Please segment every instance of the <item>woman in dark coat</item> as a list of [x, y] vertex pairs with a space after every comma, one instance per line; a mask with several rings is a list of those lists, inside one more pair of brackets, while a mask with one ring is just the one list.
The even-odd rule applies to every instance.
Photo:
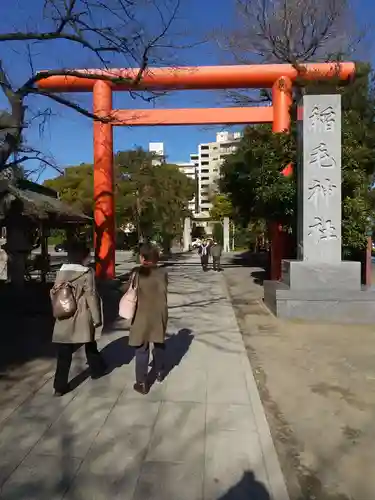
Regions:
[[140, 266], [133, 271], [131, 280], [136, 272], [138, 289], [137, 309], [130, 328], [129, 345], [136, 347], [135, 368], [136, 382], [133, 389], [142, 394], [146, 394], [150, 391], [147, 379], [148, 373], [150, 343], [154, 344], [154, 368], [156, 372], [158, 381], [163, 381], [165, 340], [168, 318], [168, 308], [167, 299], [168, 277], [166, 271], [157, 265], [159, 257], [158, 250], [150, 244], [143, 244], [140, 250]]

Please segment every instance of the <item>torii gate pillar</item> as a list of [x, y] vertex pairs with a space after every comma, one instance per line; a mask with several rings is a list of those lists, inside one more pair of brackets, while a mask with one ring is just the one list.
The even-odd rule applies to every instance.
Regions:
[[[113, 128], [111, 124], [94, 120], [94, 204], [95, 206], [94, 211], [95, 231], [94, 235], [95, 247], [96, 273], [98, 278], [107, 279], [111, 279], [115, 278], [115, 221], [114, 198], [114, 178], [113, 155]], [[108, 117], [112, 111], [112, 90], [110, 84], [104, 81], [98, 80], [94, 83], [93, 94], [93, 104], [94, 114], [98, 116]]]

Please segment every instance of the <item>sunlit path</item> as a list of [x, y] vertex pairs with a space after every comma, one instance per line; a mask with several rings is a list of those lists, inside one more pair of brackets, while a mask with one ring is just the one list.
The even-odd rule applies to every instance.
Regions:
[[[228, 299], [222, 275], [211, 272], [202, 273], [196, 255], [170, 265], [170, 313], [168, 347], [168, 375], [163, 384], [154, 385], [147, 397], [139, 396], [132, 389], [134, 368], [133, 352], [127, 348], [127, 332], [118, 321], [102, 339], [101, 345], [113, 372], [97, 382], [87, 379], [69, 395], [57, 400], [51, 397], [52, 385], [51, 379], [3, 422], [0, 434], [0, 473], [3, 484], [1, 499], [140, 500], [217, 500], [221, 499], [288, 500], [283, 479], [258, 393], [232, 307]], [[77, 353], [74, 369], [76, 375], [86, 368], [83, 358]]]

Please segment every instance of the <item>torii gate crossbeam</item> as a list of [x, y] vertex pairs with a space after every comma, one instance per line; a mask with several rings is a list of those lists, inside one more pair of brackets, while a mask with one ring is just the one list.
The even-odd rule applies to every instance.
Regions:
[[[50, 92], [93, 92], [93, 113], [104, 120], [94, 120], [94, 160], [95, 244], [98, 277], [115, 278], [115, 238], [113, 152], [113, 125], [170, 125], [228, 123], [247, 123], [272, 122], [274, 133], [288, 132], [290, 128], [290, 118], [289, 109], [292, 102], [292, 89], [294, 81], [300, 76], [306, 81], [318, 81], [334, 79], [345, 82], [355, 76], [355, 64], [350, 62], [341, 63], [322, 63], [301, 65], [298, 69], [290, 64], [214, 66], [170, 68], [148, 68], [141, 76], [138, 69], [84, 70], [71, 70], [42, 72], [38, 74], [37, 84], [40, 89]], [[273, 108], [238, 108], [213, 110], [209, 109], [175, 110], [129, 111], [113, 110], [112, 101], [112, 91], [143, 90], [180, 90], [225, 89], [230, 88], [272, 88]], [[140, 117], [136, 120], [137, 112]], [[218, 113], [222, 113], [221, 120]]]

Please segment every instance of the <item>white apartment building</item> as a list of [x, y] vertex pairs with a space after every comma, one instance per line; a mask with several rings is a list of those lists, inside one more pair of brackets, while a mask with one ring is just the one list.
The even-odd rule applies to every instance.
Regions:
[[[183, 162], [179, 163], [176, 163], [180, 170], [182, 172], [189, 178], [193, 180], [195, 182], [197, 182], [196, 171], [196, 167], [194, 163], [190, 162], [182, 163]], [[196, 207], [197, 199], [195, 195], [193, 199], [189, 201], [188, 205], [188, 209], [194, 214], [196, 213]]]
[[211, 199], [218, 188], [218, 183], [220, 175], [220, 168], [224, 161], [226, 156], [236, 151], [239, 142], [242, 136], [241, 132], [236, 132], [232, 133], [227, 131], [223, 131], [216, 134], [216, 141], [211, 143], [199, 144], [197, 153], [190, 155], [191, 161], [196, 167], [197, 187], [196, 215], [200, 215], [204, 217], [208, 216], [212, 204]]
[[[188, 207], [194, 216], [209, 217], [209, 212], [212, 206], [211, 200], [213, 195], [218, 189], [218, 183], [220, 176], [220, 170], [226, 156], [236, 151], [239, 142], [242, 136], [242, 132], [235, 132], [223, 131], [216, 134], [216, 141], [198, 145], [198, 152], [190, 155], [190, 162], [182, 162], [177, 164], [181, 171], [190, 178], [195, 180], [197, 187], [196, 196], [189, 203]], [[163, 142], [149, 144], [149, 151], [154, 153], [156, 157], [153, 161], [153, 164], [159, 164], [165, 161], [165, 152]]]
[[162, 142], [153, 142], [149, 143], [149, 152], [154, 154], [155, 158], [152, 160], [152, 164], [155, 165], [160, 165], [160, 164], [165, 162], [165, 158], [164, 143]]

